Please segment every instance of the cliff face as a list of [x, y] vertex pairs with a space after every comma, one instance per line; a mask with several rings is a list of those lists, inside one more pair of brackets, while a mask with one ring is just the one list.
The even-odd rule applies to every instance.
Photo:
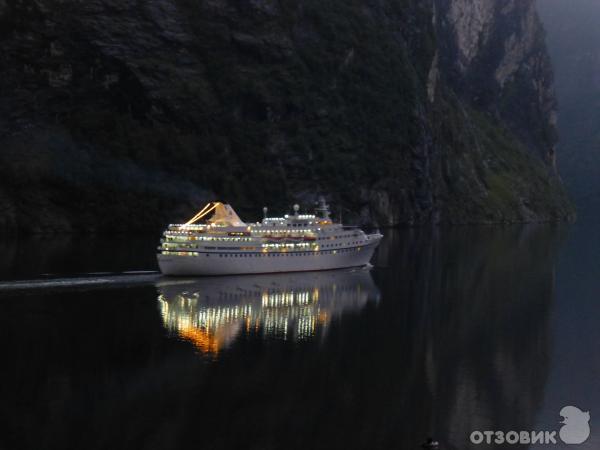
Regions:
[[123, 0], [51, 1], [4, 0], [0, 2], [0, 81], [1, 209], [0, 227], [27, 231], [85, 229], [145, 229], [187, 217], [206, 200], [220, 198], [256, 215], [263, 204], [283, 208], [295, 201], [308, 205], [321, 193], [344, 208], [344, 219], [384, 225], [558, 220], [573, 213], [554, 168], [555, 125], [551, 70], [533, 0], [441, 0], [315, 1], [155, 0], [144, 2]]
[[580, 209], [588, 214], [594, 214], [600, 203], [600, 129], [598, 125], [600, 120], [600, 29], [597, 24], [600, 19], [600, 3], [594, 0], [579, 0], [576, 5], [556, 0], [545, 0], [538, 5], [548, 36], [548, 45], [556, 70], [556, 87], [560, 110], [558, 123], [561, 139], [558, 160], [564, 180]]
[[488, 0], [475, 1], [457, 0], [448, 2], [438, 2], [440, 13], [440, 42], [443, 42], [447, 73], [455, 89], [464, 99], [480, 109], [490, 112], [502, 121], [532, 150], [554, 167], [556, 136], [556, 103], [553, 86], [553, 75], [551, 63], [546, 51], [543, 31], [538, 18], [534, 1], [508, 0], [504, 1]]

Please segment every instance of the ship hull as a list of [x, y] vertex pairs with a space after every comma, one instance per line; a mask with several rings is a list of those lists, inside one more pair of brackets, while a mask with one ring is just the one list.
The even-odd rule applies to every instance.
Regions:
[[291, 272], [326, 270], [363, 266], [368, 264], [378, 244], [380, 239], [373, 239], [368, 244], [360, 247], [328, 251], [278, 253], [206, 253], [198, 252], [195, 256], [183, 255], [157, 255], [159, 266], [162, 274], [176, 276], [207, 276]]

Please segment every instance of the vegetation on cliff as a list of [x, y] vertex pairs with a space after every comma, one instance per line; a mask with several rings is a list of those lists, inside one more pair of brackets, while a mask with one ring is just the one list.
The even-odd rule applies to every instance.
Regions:
[[[480, 35], [490, 35], [484, 42], [468, 42], [474, 24], [453, 12], [462, 2], [424, 2], [415, 0], [303, 2], [159, 0], [142, 4], [132, 1], [6, 1], [0, 5], [3, 101], [0, 122], [1, 227], [23, 231], [153, 229], [191, 214], [204, 201], [219, 197], [255, 219], [264, 203], [282, 209], [297, 201], [308, 206], [322, 193], [344, 212], [344, 219], [381, 225], [539, 221], [566, 218], [573, 212], [550, 160], [555, 142], [552, 123], [551, 79], [539, 24], [530, 19], [531, 11], [512, 0], [502, 12], [491, 2]], [[520, 47], [506, 44], [512, 39], [525, 43]]]

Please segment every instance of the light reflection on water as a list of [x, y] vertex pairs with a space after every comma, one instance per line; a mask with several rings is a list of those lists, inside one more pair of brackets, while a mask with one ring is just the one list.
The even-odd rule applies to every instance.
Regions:
[[[533, 227], [473, 227], [388, 231], [371, 270], [196, 279], [168, 279], [145, 285], [30, 292], [26, 295], [0, 296], [0, 352], [8, 363], [0, 373], [0, 415], [7, 433], [0, 433], [0, 448], [28, 449], [101, 448], [179, 449], [184, 447], [215, 449], [418, 449], [428, 435], [440, 440], [444, 449], [478, 449], [467, 440], [472, 430], [556, 430], [559, 410], [568, 403], [592, 412], [599, 410], [597, 297], [599, 291], [596, 228], [574, 228], [565, 248], [566, 228], [539, 225]], [[19, 250], [13, 260], [33, 269], [26, 256], [37, 259], [37, 253]], [[103, 267], [92, 253], [78, 265], [95, 271]], [[59, 253], [46, 255], [48, 263], [60, 260], [69, 248], [61, 246]], [[581, 448], [599, 448], [592, 440]]]
[[331, 321], [346, 311], [359, 311], [370, 301], [379, 301], [379, 294], [368, 269], [356, 269], [322, 272], [311, 272], [290, 274], [214, 277], [185, 281], [163, 281], [157, 285], [159, 310], [165, 326], [170, 333], [194, 344], [200, 352], [215, 355], [230, 346], [242, 331], [256, 333], [266, 338], [302, 341], [313, 337], [318, 333], [323, 336]]

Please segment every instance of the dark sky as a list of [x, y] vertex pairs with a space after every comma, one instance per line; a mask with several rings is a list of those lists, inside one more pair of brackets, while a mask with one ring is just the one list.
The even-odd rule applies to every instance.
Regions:
[[561, 138], [559, 153], [559, 170], [579, 208], [580, 215], [592, 210], [600, 212], [600, 0], [538, 0], [538, 8], [546, 29], [548, 46], [554, 63], [556, 86], [559, 104], [559, 127]]

